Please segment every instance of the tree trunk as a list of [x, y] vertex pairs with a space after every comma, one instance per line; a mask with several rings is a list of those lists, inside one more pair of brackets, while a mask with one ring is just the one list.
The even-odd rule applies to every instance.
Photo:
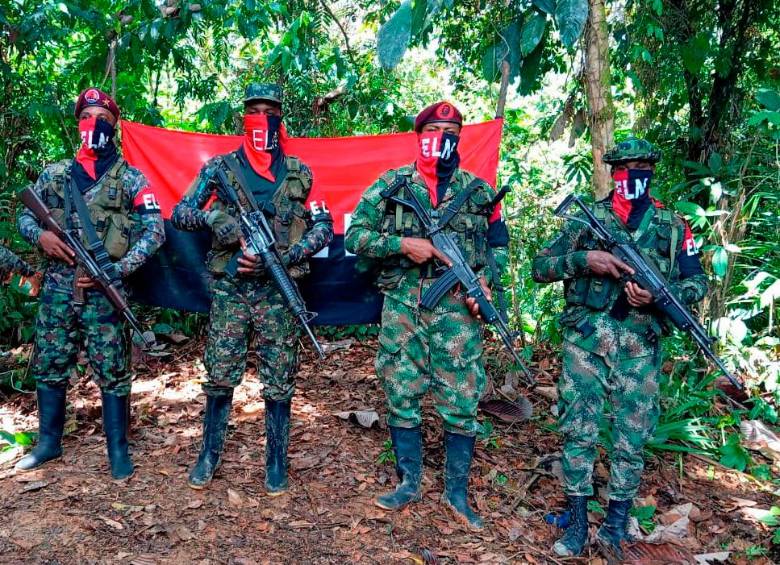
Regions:
[[593, 161], [593, 190], [598, 199], [605, 197], [613, 187], [608, 167], [602, 160], [604, 153], [614, 142], [614, 108], [611, 92], [611, 77], [609, 47], [609, 37], [606, 19], [604, 0], [589, 0], [589, 14], [585, 37], [585, 58], [584, 79], [589, 109], [589, 125], [591, 134]]

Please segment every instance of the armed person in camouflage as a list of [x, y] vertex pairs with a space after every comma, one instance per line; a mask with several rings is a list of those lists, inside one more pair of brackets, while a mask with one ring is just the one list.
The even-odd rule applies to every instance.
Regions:
[[[632, 273], [630, 267], [602, 249], [586, 226], [576, 222], [568, 222], [558, 237], [544, 247], [533, 263], [533, 277], [538, 282], [563, 281], [566, 305], [561, 321], [564, 330], [563, 371], [559, 381], [559, 421], [563, 439], [563, 459], [564, 488], [573, 517], [571, 525], [553, 549], [560, 556], [580, 555], [588, 538], [587, 498], [593, 495], [592, 476], [599, 430], [605, 403], [612, 407], [610, 418], [614, 440], [608, 489], [609, 504], [606, 518], [598, 533], [598, 541], [605, 550], [621, 555], [621, 541], [625, 539], [628, 515], [639, 486], [644, 465], [643, 448], [654, 432], [659, 415], [659, 373], [661, 360], [659, 340], [663, 332], [662, 321], [652, 305], [652, 295], [633, 282], [621, 283], [621, 275]], [[694, 239], [686, 223], [650, 196], [650, 183], [661, 152], [645, 140], [631, 138], [604, 154], [604, 159], [611, 167], [615, 188], [607, 197], [594, 205], [593, 212], [617, 237], [631, 238], [658, 267], [683, 303], [692, 304], [701, 300], [707, 291], [707, 278], [702, 269]]]
[[[213, 277], [209, 329], [204, 361], [208, 374], [202, 446], [197, 462], [189, 474], [189, 486], [199, 490], [211, 481], [221, 459], [234, 389], [242, 381], [249, 342], [254, 337], [259, 366], [258, 373], [263, 382], [266, 413], [266, 487], [269, 495], [279, 495], [288, 489], [287, 458], [291, 401], [294, 392], [299, 350], [298, 328], [274, 283], [263, 271], [262, 261], [243, 250], [236, 205], [225, 200], [216, 177], [217, 168], [222, 168], [245, 208], [252, 209], [254, 204], [271, 216], [279, 250], [292, 276], [299, 279], [309, 272], [308, 259], [329, 244], [333, 235], [332, 219], [324, 204], [306, 203], [314, 179], [309, 168], [297, 158], [284, 153], [285, 130], [282, 121], [282, 92], [279, 86], [272, 84], [252, 84], [247, 87], [244, 103], [245, 136], [242, 146], [229, 154], [217, 156], [206, 163], [182, 201], [174, 210], [172, 221], [177, 228], [191, 231], [207, 229], [212, 231], [212, 249], [208, 257], [208, 268]], [[235, 172], [245, 179], [246, 186], [242, 187]]]
[[[43, 230], [33, 214], [27, 209], [18, 219], [19, 231], [27, 241], [43, 250], [48, 259], [36, 325], [35, 355], [32, 366], [37, 385], [39, 413], [39, 442], [35, 449], [17, 464], [18, 469], [29, 470], [61, 455], [67, 384], [83, 339], [95, 380], [102, 390], [103, 422], [112, 476], [117, 479], [128, 478], [133, 472], [126, 434], [131, 377], [128, 366], [128, 346], [124, 323], [105, 296], [93, 288], [94, 282], [88, 277], [76, 277], [72, 250], [52, 232]], [[162, 216], [146, 178], [122, 158], [114, 142], [115, 128], [120, 109], [107, 94], [95, 88], [88, 88], [79, 95], [75, 108], [82, 144], [75, 158], [49, 165], [40, 176], [33, 188], [63, 227], [78, 229], [87, 246], [104, 256], [117, 281], [133, 273], [161, 246], [165, 238]], [[85, 290], [85, 304], [74, 306], [74, 285]]]
[[476, 529], [483, 527], [483, 520], [468, 506], [467, 487], [478, 425], [476, 418], [478, 401], [487, 383], [482, 360], [482, 330], [476, 304], [456, 289], [447, 294], [431, 312], [419, 307], [420, 295], [435, 282], [440, 272], [434, 260], [449, 265], [449, 259], [432, 246], [414, 212], [390, 201], [391, 191], [406, 200], [412, 191], [424, 205], [430, 207], [432, 217], [440, 219], [452, 205], [457, 208], [444, 229], [455, 236], [470, 266], [480, 275], [488, 296], [487, 282], [495, 275], [485, 268], [493, 258], [498, 269], [506, 265], [508, 233], [497, 206], [493, 206], [494, 190], [484, 181], [459, 167], [458, 142], [463, 119], [460, 113], [451, 103], [441, 102], [424, 109], [414, 122], [418, 138], [418, 156], [415, 163], [387, 172], [365, 191], [352, 217], [345, 241], [347, 249], [377, 264], [379, 268], [378, 286], [385, 296], [375, 369], [386, 393], [390, 431], [400, 480], [395, 491], [378, 497], [375, 502], [382, 509], [397, 510], [421, 498], [422, 459], [421, 402], [427, 392], [432, 392], [435, 408], [443, 420], [446, 453], [444, 501], [459, 520]]
[[35, 269], [4, 246], [0, 245], [0, 282], [4, 281], [11, 273], [17, 273], [29, 277], [35, 275]]

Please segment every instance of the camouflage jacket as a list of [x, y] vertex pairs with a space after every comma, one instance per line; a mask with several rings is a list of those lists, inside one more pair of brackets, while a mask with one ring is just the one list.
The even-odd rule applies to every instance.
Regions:
[[[118, 274], [123, 277], [130, 275], [158, 250], [165, 240], [164, 224], [160, 210], [145, 176], [137, 169], [127, 165], [120, 156], [118, 162], [82, 194], [94, 223], [106, 223], [105, 227], [96, 226], [110, 254], [116, 263]], [[52, 211], [56, 219], [65, 225], [64, 188], [68, 181], [72, 160], [64, 160], [45, 167], [32, 189]], [[68, 291], [72, 288], [75, 269], [60, 261], [47, 259], [45, 282], [61, 291]], [[33, 214], [25, 208], [18, 218], [18, 230], [30, 244], [37, 245], [43, 229]], [[105, 201], [106, 194], [118, 191], [117, 196], [112, 196], [117, 208], [110, 214], [98, 203]], [[75, 210], [71, 213], [70, 224], [80, 231], [80, 222]]]
[[4, 246], [0, 245], [0, 283], [11, 273], [19, 273], [25, 276], [32, 276], [36, 270]]
[[[623, 285], [611, 277], [598, 277], [589, 272], [586, 259], [588, 251], [601, 249], [588, 228], [578, 222], [567, 222], [557, 237], [545, 245], [533, 262], [532, 275], [537, 282], [563, 281], [566, 306], [560, 320], [564, 330], [564, 337], [587, 350], [601, 355], [619, 358], [631, 358], [651, 355], [657, 351], [657, 342], [663, 331], [662, 318], [651, 306], [636, 308], [626, 305], [629, 314], [621, 321], [610, 315], [610, 311], [624, 291]], [[683, 303], [692, 304], [701, 300], [707, 292], [707, 278], [702, 269], [692, 235], [682, 219], [656, 205], [648, 208], [636, 232], [630, 235], [622, 226], [622, 222], [612, 213], [609, 198], [595, 204], [594, 213], [603, 217], [607, 226], [617, 238], [633, 237], [639, 248], [654, 261], [670, 282], [671, 288]]]
[[[286, 156], [286, 175], [277, 188], [272, 199], [275, 210], [273, 225], [279, 251], [289, 262], [288, 266], [291, 276], [298, 278], [309, 272], [308, 259], [329, 244], [333, 237], [333, 220], [324, 203], [310, 202], [307, 208], [306, 202], [309, 197], [313, 181], [311, 169], [295, 157]], [[216, 172], [217, 167], [222, 167], [240, 198], [244, 199], [243, 205], [248, 207], [243, 192], [233, 174], [223, 162], [224, 157], [220, 155], [213, 158], [205, 164], [180, 203], [175, 207], [172, 217], [173, 227], [188, 231], [208, 230], [207, 210], [222, 210], [237, 219], [238, 213], [235, 204], [223, 201], [218, 191]], [[228, 260], [240, 250], [238, 242], [224, 247], [213, 238], [212, 248], [207, 259], [209, 271], [218, 275], [224, 273]]]
[[[424, 237], [420, 224], [413, 212], [399, 209], [397, 205], [384, 198], [381, 193], [400, 175], [406, 176], [408, 181], [404, 190], [412, 190], [422, 204], [433, 210], [428, 189], [412, 164], [385, 173], [364, 192], [352, 216], [345, 238], [345, 247], [351, 252], [363, 257], [362, 268], [377, 267], [379, 271], [377, 284], [383, 293], [411, 307], [417, 307], [422, 293], [436, 280], [429, 265], [416, 265], [401, 254], [401, 237]], [[493, 212], [487, 206], [495, 195], [495, 191], [483, 181], [448, 224], [446, 231], [454, 235], [472, 268], [491, 282], [490, 269], [486, 269], [488, 252], [493, 254], [499, 273], [503, 272], [508, 260], [507, 249], [508, 237], [491, 238], [490, 232], [499, 226], [505, 233], [506, 227], [502, 220], [490, 222]], [[454, 174], [443, 199], [435, 209], [440, 212], [458, 194], [469, 186], [477, 177], [459, 168]], [[447, 301], [440, 301], [441, 308], [446, 308]]]

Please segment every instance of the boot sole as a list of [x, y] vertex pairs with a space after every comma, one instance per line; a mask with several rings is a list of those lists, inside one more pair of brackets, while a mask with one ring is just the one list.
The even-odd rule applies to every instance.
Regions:
[[201, 491], [199, 490], [204, 490], [208, 484], [200, 485], [194, 484], [188, 481], [188, 485], [191, 489]]
[[112, 476], [112, 481], [116, 483], [123, 483], [134, 477], [136, 473], [135, 469], [134, 468], [133, 472], [128, 475], [124, 477], [119, 478], [115, 477]]
[[288, 493], [290, 489], [284, 489], [286, 490], [268, 491], [267, 489], [266, 495], [270, 497], [278, 497]]
[[391, 511], [396, 511], [401, 510], [407, 506], [413, 503], [421, 501], [423, 496], [419, 496], [402, 505], [394, 507], [389, 507], [391, 506], [383, 505], [376, 497], [373, 501], [373, 504], [378, 507], [384, 510]]

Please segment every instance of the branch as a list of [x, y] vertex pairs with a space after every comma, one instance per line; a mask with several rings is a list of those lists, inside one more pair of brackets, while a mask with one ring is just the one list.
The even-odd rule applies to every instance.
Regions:
[[353, 66], [357, 67], [356, 61], [354, 57], [354, 54], [350, 45], [348, 35], [345, 29], [337, 17], [331, 9], [324, 0], [320, 0], [320, 3], [326, 12], [329, 16], [336, 24], [340, 30], [344, 39], [346, 50], [349, 58]]

